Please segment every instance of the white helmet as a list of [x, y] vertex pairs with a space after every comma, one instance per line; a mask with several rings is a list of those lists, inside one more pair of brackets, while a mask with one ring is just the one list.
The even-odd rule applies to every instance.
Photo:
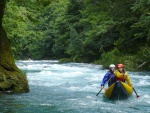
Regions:
[[115, 68], [115, 66], [116, 65], [112, 64], [108, 67], [111, 68]]

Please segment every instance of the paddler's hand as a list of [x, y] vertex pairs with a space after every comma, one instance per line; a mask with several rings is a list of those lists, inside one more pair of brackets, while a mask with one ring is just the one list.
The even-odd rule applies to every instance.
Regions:
[[125, 73], [123, 75], [126, 79], [128, 75], [129, 74]]
[[130, 85], [133, 89], [134, 88], [132, 84]]
[[105, 88], [103, 87], [105, 86], [101, 86], [101, 89]]

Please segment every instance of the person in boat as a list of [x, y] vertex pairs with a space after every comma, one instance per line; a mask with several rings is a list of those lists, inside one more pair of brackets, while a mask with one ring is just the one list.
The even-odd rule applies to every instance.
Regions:
[[124, 65], [122, 64], [118, 64], [117, 67], [118, 68], [115, 72], [116, 80], [118, 80], [122, 82], [127, 82], [128, 85], [132, 87], [133, 87], [131, 82], [129, 74], [128, 74], [124, 68]]
[[101, 89], [104, 88], [105, 83], [108, 81], [108, 86], [112, 85], [115, 81], [116, 83], [116, 78], [114, 74], [115, 69], [115, 65], [113, 64], [112, 63], [109, 67], [109, 71], [104, 75], [101, 85]]

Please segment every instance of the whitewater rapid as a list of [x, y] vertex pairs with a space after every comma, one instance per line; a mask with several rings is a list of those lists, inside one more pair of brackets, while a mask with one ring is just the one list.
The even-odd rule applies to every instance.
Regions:
[[[137, 99], [134, 93], [129, 99], [123, 100], [111, 101], [103, 97], [104, 90], [97, 97], [96, 95], [100, 89], [101, 82], [104, 75], [108, 70], [103, 70], [101, 65], [97, 65], [82, 63], [60, 63], [56, 60], [51, 60], [29, 61], [23, 61], [21, 60], [16, 62], [17, 66], [26, 74], [29, 84], [30, 88], [30, 92], [25, 94], [17, 95], [11, 95], [3, 96], [3, 98], [0, 98], [1, 104], [0, 103], [2, 113], [7, 112], [11, 109], [12, 112], [19, 113], [77, 113], [110, 113], [114, 112], [119, 113], [150, 113], [150, 89], [149, 91], [150, 83], [150, 72], [129, 72], [132, 82], [137, 92], [141, 97]], [[9, 104], [4, 104], [9, 102]]]

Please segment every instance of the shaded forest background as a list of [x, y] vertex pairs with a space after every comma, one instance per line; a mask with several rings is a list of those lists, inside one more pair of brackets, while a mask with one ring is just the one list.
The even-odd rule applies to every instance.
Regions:
[[132, 70], [150, 70], [150, 0], [83, 0], [8, 0], [3, 21], [3, 25], [7, 33], [9, 39], [11, 43], [11, 48], [13, 52], [15, 59], [60, 59], [61, 62], [83, 62], [90, 63], [101, 64], [105, 67], [112, 63], [116, 64], [119, 63], [124, 63], [127, 69]]

